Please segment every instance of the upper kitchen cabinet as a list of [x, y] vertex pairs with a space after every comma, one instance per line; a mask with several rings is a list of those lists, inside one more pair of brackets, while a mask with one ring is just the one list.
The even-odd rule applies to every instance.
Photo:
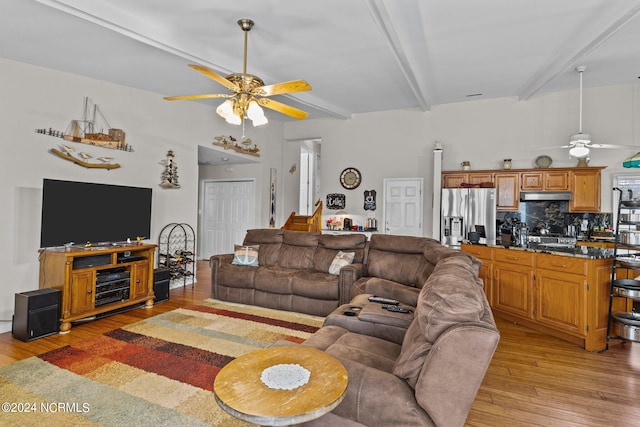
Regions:
[[583, 168], [577, 168], [571, 171], [570, 178], [570, 190], [572, 193], [572, 198], [569, 205], [569, 212], [599, 212], [601, 200], [601, 171], [604, 167], [585, 167]]
[[493, 182], [493, 173], [489, 172], [449, 172], [443, 174], [443, 188], [457, 188], [461, 187], [465, 184], [479, 185], [484, 183]]
[[515, 172], [510, 173], [502, 172], [496, 172], [494, 176], [497, 198], [496, 203], [498, 210], [502, 210], [513, 211], [518, 210], [519, 204], [519, 173]]
[[521, 190], [526, 191], [570, 191], [569, 178], [570, 174], [568, 170], [560, 170], [556, 171], [552, 170], [536, 171], [534, 170], [521, 173]]
[[442, 179], [443, 188], [457, 188], [465, 186], [479, 186], [490, 182], [497, 190], [497, 209], [505, 211], [515, 211], [519, 209], [520, 191], [562, 192], [570, 191], [572, 196], [569, 206], [569, 212], [599, 212], [601, 200], [601, 171], [605, 167], [577, 167], [573, 168], [544, 168], [529, 169], [461, 171], [442, 172]]

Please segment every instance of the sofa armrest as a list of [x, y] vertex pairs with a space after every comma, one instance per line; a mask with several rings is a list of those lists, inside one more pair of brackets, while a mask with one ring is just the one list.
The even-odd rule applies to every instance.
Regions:
[[371, 277], [358, 283], [358, 288], [352, 297], [354, 297], [358, 294], [369, 294], [385, 298], [395, 299], [406, 305], [413, 307], [417, 306], [418, 297], [420, 292], [420, 289], [409, 286], [388, 280], [375, 277]]
[[354, 283], [364, 274], [366, 267], [364, 264], [359, 263], [355, 263], [346, 266], [341, 269], [339, 273], [339, 287], [340, 299], [339, 303], [340, 305], [348, 303], [351, 299], [352, 289]]
[[217, 298], [217, 289], [218, 283], [219, 269], [221, 264], [229, 264], [232, 262], [234, 255], [232, 254], [221, 254], [211, 256], [209, 261], [209, 265], [211, 269], [211, 295], [213, 298]]
[[[392, 374], [337, 355], [333, 355], [348, 369], [349, 381], [343, 402], [334, 409], [333, 414], [337, 415], [368, 426], [432, 425], [433, 424], [426, 412], [416, 402], [414, 391], [405, 381]], [[331, 355], [331, 349], [327, 352]]]
[[476, 396], [500, 339], [500, 332], [493, 326], [477, 323], [461, 323], [450, 328], [439, 336], [428, 355], [416, 384], [415, 395], [418, 402], [429, 414], [436, 425], [463, 426]]

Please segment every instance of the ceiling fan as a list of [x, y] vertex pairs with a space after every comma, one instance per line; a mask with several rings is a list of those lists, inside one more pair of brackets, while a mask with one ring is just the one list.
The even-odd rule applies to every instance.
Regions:
[[269, 123], [261, 106], [274, 110], [291, 117], [301, 120], [308, 116], [307, 112], [268, 98], [269, 96], [311, 90], [311, 86], [305, 80], [297, 80], [267, 85], [258, 77], [247, 73], [247, 49], [248, 33], [255, 23], [250, 19], [241, 19], [236, 22], [244, 32], [244, 61], [242, 73], [234, 73], [224, 77], [205, 66], [190, 64], [190, 67], [219, 83], [231, 91], [231, 94], [209, 94], [189, 95], [165, 97], [164, 100], [186, 100], [212, 98], [227, 98], [224, 102], [218, 106], [216, 112], [230, 124], [241, 125], [247, 117], [251, 120], [255, 127]]
[[583, 167], [588, 166], [588, 158], [591, 148], [625, 148], [630, 146], [608, 144], [592, 143], [590, 134], [583, 133], [582, 128], [583, 96], [583, 74], [586, 69], [586, 66], [579, 66], [575, 68], [579, 75], [579, 126], [578, 133], [571, 136], [568, 144], [557, 147], [547, 147], [544, 149], [553, 148], [569, 148], [569, 155], [578, 159], [577, 167]]

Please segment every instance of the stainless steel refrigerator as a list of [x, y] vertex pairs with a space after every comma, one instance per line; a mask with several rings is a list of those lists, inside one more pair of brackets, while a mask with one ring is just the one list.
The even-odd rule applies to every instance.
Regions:
[[467, 240], [470, 232], [475, 231], [481, 233], [480, 244], [496, 244], [496, 188], [454, 188], [442, 190], [441, 199], [441, 244], [458, 250], [463, 240]]

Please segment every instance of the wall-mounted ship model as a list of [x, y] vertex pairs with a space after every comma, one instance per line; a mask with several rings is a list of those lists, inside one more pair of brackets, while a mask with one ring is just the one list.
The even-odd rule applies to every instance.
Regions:
[[[132, 147], [126, 143], [124, 130], [116, 129], [111, 127], [97, 105], [92, 102], [89, 98], [85, 96], [82, 119], [73, 119], [64, 133], [51, 128], [47, 129], [36, 129], [36, 133], [61, 138], [67, 141], [112, 149], [127, 151], [133, 151]], [[98, 163], [92, 162], [93, 156], [84, 152], [78, 152], [68, 145], [60, 144], [60, 150], [53, 148], [49, 150], [52, 154], [81, 166], [88, 168], [113, 169], [121, 167], [116, 163], [112, 163], [113, 158], [104, 156], [97, 158]], [[107, 134], [103, 130], [107, 128]]]
[[[112, 128], [109, 124], [97, 105], [92, 102], [88, 97], [84, 97], [83, 119], [73, 119], [64, 133], [53, 129], [36, 129], [36, 132], [56, 137], [60, 137], [68, 141], [98, 146], [105, 148], [116, 149], [126, 151], [133, 151], [132, 147], [127, 144], [125, 138], [125, 132], [120, 129]], [[106, 134], [104, 129], [107, 129]]]

